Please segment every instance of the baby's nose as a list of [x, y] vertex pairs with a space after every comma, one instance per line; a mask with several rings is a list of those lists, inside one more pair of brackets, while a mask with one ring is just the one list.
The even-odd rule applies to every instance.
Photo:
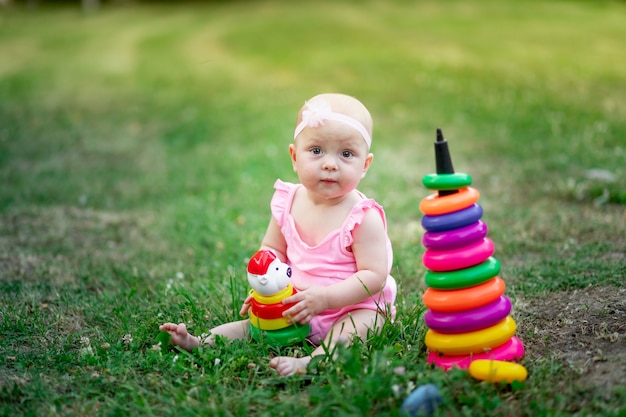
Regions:
[[324, 158], [323, 165], [323, 169], [328, 170], [335, 170], [337, 167], [336, 159], [332, 156], [327, 156]]

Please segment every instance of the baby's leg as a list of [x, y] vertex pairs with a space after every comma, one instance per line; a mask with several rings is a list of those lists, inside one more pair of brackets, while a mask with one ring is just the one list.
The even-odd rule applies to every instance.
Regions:
[[162, 331], [167, 331], [171, 337], [171, 344], [178, 346], [188, 351], [192, 351], [195, 347], [199, 346], [199, 339], [188, 332], [185, 324], [183, 323], [178, 324], [170, 323], [165, 323], [158, 328]]
[[376, 330], [381, 328], [384, 322], [384, 318], [375, 311], [371, 310], [359, 309], [349, 313], [337, 320], [325, 338], [323, 345], [318, 346], [309, 356], [297, 358], [282, 356], [273, 358], [269, 364], [281, 375], [286, 376], [298, 373], [304, 373], [308, 364], [312, 357], [325, 354], [327, 350], [331, 352], [337, 344], [346, 344], [350, 342], [351, 338], [355, 335], [365, 341], [369, 329]]
[[177, 324], [171, 323], [166, 323], [160, 326], [158, 330], [166, 331], [172, 336], [171, 343], [188, 351], [191, 351], [202, 343], [211, 345], [215, 342], [214, 337], [218, 335], [231, 339], [245, 339], [248, 335], [248, 328], [249, 320], [244, 320], [223, 324], [210, 330], [209, 336], [202, 340], [188, 332], [184, 323]]
[[247, 339], [249, 335], [249, 319], [242, 320], [228, 323], [220, 325], [210, 330], [210, 335], [203, 342], [209, 344], [214, 344], [214, 336], [219, 335], [232, 340], [240, 340]]

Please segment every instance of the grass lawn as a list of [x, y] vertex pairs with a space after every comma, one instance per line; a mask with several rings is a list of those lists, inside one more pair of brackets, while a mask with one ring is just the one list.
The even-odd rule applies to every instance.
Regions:
[[[317, 416], [400, 416], [400, 404], [415, 387], [434, 382], [444, 399], [435, 416], [626, 416], [626, 3], [618, 1], [427, 1], [275, 1], [107, 3], [96, 13], [82, 14], [79, 5], [0, 8], [0, 415]], [[158, 325], [164, 321], [186, 322], [195, 334], [234, 318], [247, 291], [246, 261], [257, 249], [269, 219], [269, 200], [275, 179], [296, 181], [287, 153], [297, 110], [306, 98], [326, 90], [344, 92], [360, 98], [373, 113], [375, 162], [360, 189], [385, 206], [394, 250], [393, 274], [399, 284], [398, 316], [377, 338], [339, 351], [337, 359], [322, 358], [311, 363], [307, 376], [279, 378], [267, 363], [276, 354], [307, 354], [307, 345], [276, 350], [260, 343], [223, 341], [190, 354], [158, 345]], [[438, 126], [448, 139], [456, 170], [472, 175], [507, 286], [530, 377], [523, 383], [503, 384], [481, 383], [462, 371], [445, 372], [426, 363], [422, 253], [419, 203], [428, 193], [420, 179], [435, 170], [433, 144]]]

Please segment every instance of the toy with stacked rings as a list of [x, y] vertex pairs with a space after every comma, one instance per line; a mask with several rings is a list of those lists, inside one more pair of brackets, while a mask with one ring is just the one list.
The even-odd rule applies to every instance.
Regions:
[[428, 287], [422, 298], [427, 309], [423, 319], [429, 329], [426, 334], [425, 343], [429, 351], [428, 362], [445, 369], [455, 366], [465, 369], [471, 367], [470, 375], [488, 381], [510, 381], [514, 379], [522, 380], [526, 377], [525, 370], [521, 365], [505, 362], [520, 359], [524, 353], [524, 348], [520, 340], [515, 336], [516, 324], [511, 315], [511, 301], [504, 295], [505, 283], [499, 276], [501, 267], [499, 261], [493, 257], [495, 246], [487, 236], [488, 230], [486, 223], [481, 220], [483, 211], [478, 202], [480, 194], [472, 185], [472, 179], [468, 174], [454, 172], [447, 145], [442, 133], [438, 128], [435, 149], [437, 173], [424, 176], [422, 182], [427, 189], [438, 191], [421, 200], [419, 207], [423, 215], [421, 223], [425, 231], [421, 242], [426, 249], [422, 257], [422, 263], [426, 268], [425, 281]]
[[252, 338], [258, 341], [263, 340], [273, 345], [286, 346], [301, 342], [310, 334], [310, 325], [300, 325], [296, 323], [291, 324], [283, 313], [294, 304], [283, 304], [283, 300], [298, 292], [290, 282], [291, 268], [286, 264], [281, 262], [273, 252], [266, 250], [260, 250], [252, 257], [248, 265], [248, 281], [251, 287], [250, 294], [251, 300], [248, 312], [249, 318], [249, 331]]

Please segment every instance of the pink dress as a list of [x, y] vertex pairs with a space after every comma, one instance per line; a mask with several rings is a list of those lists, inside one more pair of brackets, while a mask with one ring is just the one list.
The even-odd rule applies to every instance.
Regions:
[[[287, 247], [287, 262], [292, 268], [292, 282], [297, 289], [317, 285], [327, 286], [348, 278], [357, 271], [354, 255], [348, 249], [353, 243], [352, 231], [363, 219], [367, 210], [374, 209], [380, 213], [386, 229], [386, 218], [382, 207], [373, 200], [365, 197], [353, 207], [340, 229], [331, 232], [317, 246], [310, 246], [303, 242], [297, 231], [295, 222], [290, 212], [295, 193], [303, 185], [289, 183], [278, 180], [274, 185], [275, 191], [270, 204], [272, 213], [286, 241]], [[324, 338], [337, 320], [351, 311], [362, 309], [367, 309], [388, 314], [393, 318], [396, 310], [394, 305], [397, 289], [395, 279], [389, 275], [383, 289], [371, 289], [372, 296], [357, 304], [339, 309], [327, 310], [313, 318], [311, 325], [312, 329], [309, 338], [313, 343], [319, 344]], [[387, 237], [388, 270], [391, 270], [393, 254], [390, 241]]]

